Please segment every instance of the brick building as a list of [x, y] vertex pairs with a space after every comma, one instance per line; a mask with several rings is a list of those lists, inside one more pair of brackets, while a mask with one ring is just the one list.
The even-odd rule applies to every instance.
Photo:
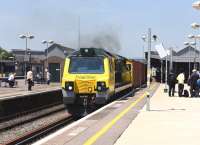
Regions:
[[[27, 70], [31, 67], [32, 68], [34, 77], [39, 73], [44, 78], [46, 77], [45, 72], [45, 71], [48, 67], [50, 74], [51, 72], [51, 81], [54, 82], [60, 82], [61, 76], [62, 76], [65, 58], [65, 57], [70, 54], [75, 50], [61, 45], [59, 44], [54, 43], [44, 51], [39, 51], [31, 50], [27, 52], [26, 66], [26, 70]], [[17, 76], [24, 76], [25, 70], [25, 50], [15, 49], [14, 49], [11, 51], [15, 57], [15, 71], [17, 74]]]

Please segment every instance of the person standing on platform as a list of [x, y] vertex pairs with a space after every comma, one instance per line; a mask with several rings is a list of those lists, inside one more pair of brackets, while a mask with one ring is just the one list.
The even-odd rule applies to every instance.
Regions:
[[50, 85], [50, 79], [51, 75], [49, 71], [47, 69], [47, 84]]
[[176, 81], [176, 77], [173, 71], [174, 70], [171, 70], [168, 76], [168, 81], [169, 89], [169, 93], [168, 91], [170, 98], [172, 94], [173, 97], [174, 96], [175, 88]]
[[33, 74], [31, 69], [27, 72], [27, 76], [28, 86], [28, 91], [31, 91], [32, 90], [33, 82]]
[[191, 72], [193, 72], [190, 77], [188, 81], [188, 83], [190, 86], [190, 91], [191, 97], [193, 97], [196, 96], [194, 97], [198, 96], [198, 90], [197, 81], [199, 78], [199, 74], [197, 70], [196, 69], [192, 69], [194, 70]]
[[183, 95], [184, 86], [185, 76], [183, 72], [182, 72], [177, 76], [178, 84], [178, 93], [179, 97], [182, 97]]
[[10, 87], [12, 88], [14, 86], [15, 82], [15, 74], [13, 73], [12, 72], [9, 76], [8, 80], [9, 86]]

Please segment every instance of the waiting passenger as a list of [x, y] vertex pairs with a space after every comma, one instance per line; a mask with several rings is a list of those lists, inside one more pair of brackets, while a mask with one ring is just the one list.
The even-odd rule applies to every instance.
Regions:
[[15, 81], [15, 77], [14, 73], [10, 73], [8, 80], [9, 86], [9, 87], [13, 88], [11, 87], [14, 87]]
[[199, 74], [197, 70], [195, 69], [193, 69], [193, 72], [190, 77], [188, 81], [188, 85], [190, 85], [190, 91], [191, 97], [195, 97], [193, 96], [197, 97], [199, 94], [198, 95], [199, 91], [197, 90], [199, 90], [197, 85], [197, 81], [199, 78]]
[[31, 91], [32, 89], [33, 84], [34, 86], [33, 78], [33, 74], [31, 70], [31, 68], [27, 73], [28, 89], [28, 91]]
[[179, 97], [182, 97], [183, 96], [184, 84], [185, 76], [183, 72], [182, 72], [177, 76], [178, 84], [178, 93]]
[[48, 70], [47, 72], [47, 83], [49, 86], [50, 82], [51, 74]]
[[169, 89], [169, 93], [168, 91], [170, 98], [172, 94], [173, 97], [174, 96], [175, 88], [176, 81], [176, 77], [173, 71], [174, 70], [171, 70], [169, 75], [168, 76], [168, 81]]

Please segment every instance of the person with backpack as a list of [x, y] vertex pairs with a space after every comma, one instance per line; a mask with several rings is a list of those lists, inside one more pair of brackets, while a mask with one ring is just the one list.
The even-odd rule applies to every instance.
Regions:
[[171, 70], [168, 76], [168, 82], [169, 90], [168, 94], [169, 92], [169, 97], [174, 96], [175, 88], [176, 80], [176, 76], [173, 71], [174, 70]]
[[199, 96], [200, 84], [200, 77], [197, 81], [198, 90], [198, 94]]
[[199, 78], [199, 74], [197, 70], [196, 69], [192, 69], [194, 70], [191, 72], [193, 72], [190, 77], [188, 81], [188, 83], [190, 86], [190, 91], [191, 97], [195, 97], [193, 96], [197, 97], [198, 95], [198, 90], [197, 81]]
[[183, 96], [184, 84], [185, 76], [183, 72], [181, 72], [177, 77], [176, 79], [178, 80], [178, 93], [179, 97], [182, 97]]

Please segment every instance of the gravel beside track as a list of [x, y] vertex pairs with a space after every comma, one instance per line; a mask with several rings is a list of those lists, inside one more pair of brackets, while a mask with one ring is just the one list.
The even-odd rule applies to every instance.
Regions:
[[66, 111], [62, 111], [55, 113], [51, 115], [38, 119], [32, 122], [26, 123], [22, 125], [15, 127], [5, 131], [0, 132], [0, 144], [6, 144], [11, 141], [24, 136], [27, 134], [29, 134], [42, 128], [48, 126], [48, 125], [53, 123], [59, 120], [61, 120], [70, 116]]
[[0, 133], [3, 130], [10, 128], [14, 126], [19, 125], [23, 123], [27, 123], [26, 122], [31, 120], [36, 119], [45, 115], [47, 115], [53, 112], [59, 111], [64, 109], [64, 105], [63, 104], [61, 105], [53, 106], [50, 108], [49, 108], [42, 110], [26, 115], [19, 116], [13, 119], [6, 121], [0, 123]]

